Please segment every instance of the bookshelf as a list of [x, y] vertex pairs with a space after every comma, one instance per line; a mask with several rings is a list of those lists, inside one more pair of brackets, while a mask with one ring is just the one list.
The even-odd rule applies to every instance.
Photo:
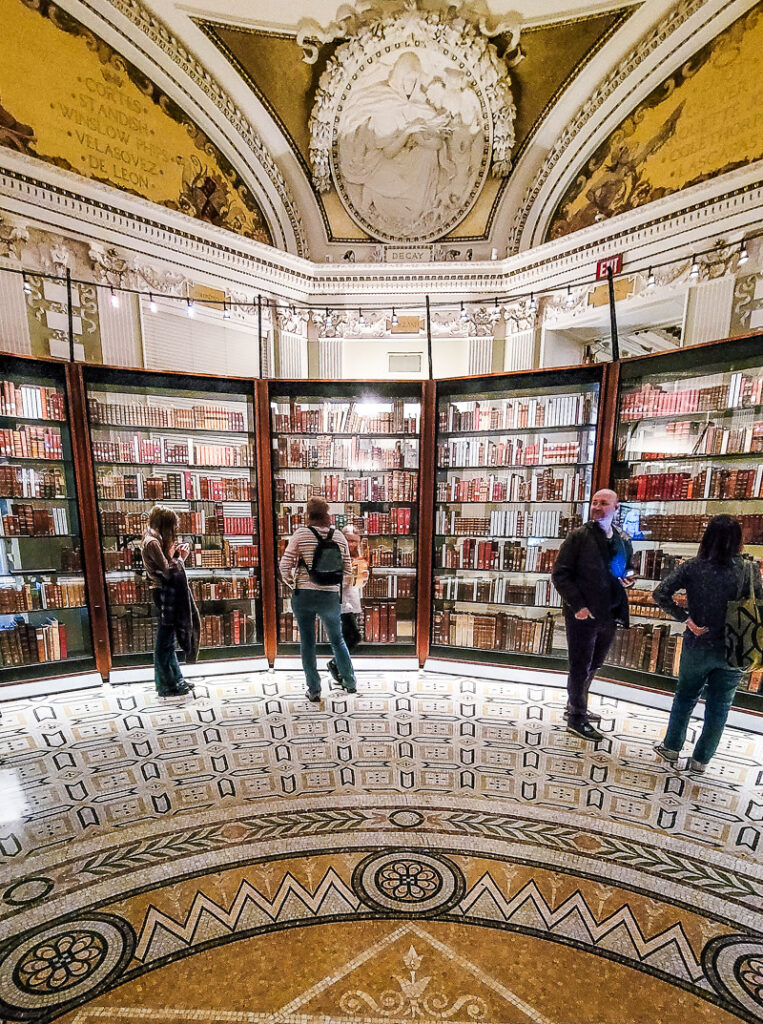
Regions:
[[94, 668], [93, 643], [84, 570], [65, 369], [61, 364], [4, 356], [0, 362], [0, 684], [85, 671]]
[[[421, 385], [411, 383], [379, 384], [270, 381], [269, 386], [272, 438], [271, 465], [275, 528], [275, 556], [277, 562], [296, 526], [304, 524], [306, 502], [314, 494], [327, 499], [334, 524], [340, 528], [351, 524], [361, 538], [361, 550], [369, 562], [370, 578], [363, 592], [361, 626], [363, 641], [357, 656], [416, 655], [416, 592], [417, 584], [420, 475]], [[279, 580], [277, 590], [278, 651], [284, 655], [298, 652], [299, 635], [291, 609], [289, 589]], [[317, 632], [320, 654], [329, 652], [320, 624]]]
[[[760, 561], [763, 556], [763, 360], [759, 337], [700, 346], [689, 350], [622, 362], [614, 456], [613, 485], [621, 500], [620, 524], [632, 536], [637, 570], [641, 577], [630, 594], [632, 628], [618, 631], [607, 665], [609, 675], [670, 690], [675, 686], [684, 627], [656, 607], [650, 595], [659, 582], [684, 560], [694, 556], [708, 520], [719, 513], [737, 516], [742, 526], [746, 554]], [[763, 711], [761, 673], [745, 677], [736, 697], [737, 706]]]
[[112, 661], [115, 668], [151, 663], [156, 626], [152, 596], [141, 560], [140, 546], [150, 510], [157, 503], [168, 505], [179, 515], [179, 537], [191, 546], [185, 569], [202, 621], [199, 661], [241, 659], [263, 653], [259, 531], [253, 394], [249, 382], [143, 371], [114, 371], [101, 368], [86, 368], [86, 395], [105, 583]]
[[586, 521], [593, 483], [602, 367], [583, 367], [562, 371], [548, 371], [437, 382], [437, 427], [434, 506], [433, 589], [431, 656], [456, 660], [524, 663], [557, 667], [567, 654], [559, 599], [550, 578], [556, 554], [566, 534]]

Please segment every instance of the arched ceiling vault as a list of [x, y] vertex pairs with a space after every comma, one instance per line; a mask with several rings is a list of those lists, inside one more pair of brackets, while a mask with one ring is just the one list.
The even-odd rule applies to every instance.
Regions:
[[[308, 124], [327, 63], [347, 38], [338, 33], [367, 8], [374, 11], [403, 0], [360, 0], [338, 7], [335, 0], [302, 0], [278, 5], [258, 0], [59, 0], [58, 7], [79, 21], [132, 64], [180, 108], [230, 164], [258, 205], [275, 247], [316, 262], [373, 262], [384, 258], [378, 238], [361, 228], [332, 188], [323, 193], [316, 188]], [[548, 240], [561, 203], [568, 199], [582, 170], [627, 116], [688, 59], [756, 7], [754, 0], [681, 0], [677, 3], [569, 0], [562, 4], [477, 0], [465, 6], [479, 33], [484, 29], [506, 63], [516, 113], [511, 126], [511, 167], [504, 176], [483, 176], [478, 197], [446, 236], [430, 238], [416, 258], [478, 260], [525, 251]], [[306, 64], [296, 37], [310, 23], [319, 60]], [[421, 0], [420, 7], [441, 8], [440, 0]], [[31, 8], [41, 6], [28, 0], [7, 0]], [[350, 22], [335, 22], [339, 16], [350, 14]]]

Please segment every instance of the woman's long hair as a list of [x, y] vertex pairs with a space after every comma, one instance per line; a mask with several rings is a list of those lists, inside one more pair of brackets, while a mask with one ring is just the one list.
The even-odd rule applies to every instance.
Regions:
[[160, 505], [155, 505], [149, 514], [148, 525], [160, 535], [161, 544], [165, 557], [169, 557], [173, 545], [177, 539], [178, 518], [174, 510], [166, 506]]
[[314, 496], [308, 500], [306, 509], [307, 513], [307, 521], [309, 525], [321, 527], [330, 527], [331, 523], [328, 504], [322, 497]]
[[732, 516], [722, 514], [711, 518], [700, 543], [698, 557], [712, 562], [719, 565], [729, 565], [734, 557], [740, 554], [742, 547], [742, 533], [740, 525]]

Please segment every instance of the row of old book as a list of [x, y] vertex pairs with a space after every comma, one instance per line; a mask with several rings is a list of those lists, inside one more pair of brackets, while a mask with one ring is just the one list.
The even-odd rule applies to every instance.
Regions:
[[[219, 546], [205, 547], [197, 541], [193, 546], [185, 564], [187, 568], [255, 568], [259, 566], [259, 544], [233, 544], [224, 538]], [[130, 546], [103, 549], [104, 565], [107, 571], [142, 571], [143, 567], [139, 549]]]
[[454, 511], [438, 510], [435, 514], [435, 533], [439, 536], [506, 537], [564, 537], [583, 524], [582, 516], [564, 514], [558, 509], [536, 508], [531, 510], [521, 509], [507, 509], [493, 510], [489, 516], [474, 517], [464, 516]]
[[169, 472], [165, 474], [146, 477], [140, 474], [118, 474], [101, 471], [97, 472], [97, 485], [100, 498], [109, 500], [184, 501], [251, 501], [254, 497], [254, 488], [249, 477], [210, 477], [188, 471], [181, 473]]
[[558, 549], [538, 546], [524, 546], [519, 541], [497, 540], [480, 540], [469, 538], [460, 538], [454, 543], [450, 540], [435, 549], [435, 564], [441, 568], [455, 569], [504, 570], [547, 573], [552, 570]]
[[[130, 608], [124, 613], [109, 615], [113, 652], [118, 655], [143, 654], [152, 651], [155, 643], [157, 621], [150, 611], [146, 611], [142, 608]], [[256, 643], [256, 629], [254, 620], [238, 608], [223, 614], [202, 614], [200, 647], [204, 648], [241, 646]]]
[[384, 402], [362, 402], [326, 401], [319, 403], [271, 402], [274, 433], [344, 433], [361, 435], [374, 434], [418, 433], [420, 409], [419, 403], [407, 403], [400, 399], [394, 399]]
[[274, 447], [274, 468], [367, 470], [396, 469], [412, 469], [418, 467], [418, 441], [396, 441], [393, 445], [383, 446], [367, 437], [337, 438], [322, 436], [312, 439], [279, 436]]
[[40, 460], [63, 461], [63, 450], [60, 428], [25, 425], [17, 429], [5, 428], [0, 428], [0, 456], [11, 458], [32, 458]]
[[668, 624], [662, 625], [640, 624], [630, 626], [627, 630], [619, 626], [605, 663], [610, 665], [670, 676], [677, 676], [678, 672], [683, 641], [681, 633], [672, 633]]
[[33, 419], [63, 421], [66, 416], [66, 406], [64, 394], [55, 387], [24, 383], [20, 384], [9, 380], [1, 380], [0, 385], [0, 415]]
[[639, 577], [645, 579], [660, 580], [664, 579], [680, 565], [685, 560], [684, 556], [675, 555], [659, 549], [646, 549], [634, 552], [633, 561], [633, 566]]
[[763, 497], [763, 463], [754, 469], [705, 469], [696, 474], [688, 472], [642, 473], [615, 482], [619, 499], [628, 501], [679, 500], [711, 500], [718, 499], [741, 500]]
[[102, 401], [96, 398], [88, 398], [88, 409], [90, 422], [95, 425], [133, 426], [155, 428], [163, 427], [192, 430], [219, 430], [238, 433], [246, 431], [246, 415], [244, 411], [226, 406], [202, 403], [180, 408], [169, 405], [166, 395], [156, 399], [161, 404], [150, 405], [134, 402], [114, 402], [104, 395]]
[[[216, 579], [204, 580], [196, 578], [189, 580], [190, 590], [196, 602], [205, 602], [229, 600], [249, 600], [259, 597], [259, 579], [251, 576], [236, 576], [229, 579]], [[108, 601], [112, 605], [149, 604], [152, 600], [152, 587], [146, 579], [132, 579], [111, 580], [107, 582]]]
[[311, 481], [309, 477], [303, 482], [296, 482], [292, 477], [288, 480], [279, 477], [274, 480], [274, 493], [277, 501], [306, 501], [313, 496], [319, 496], [330, 502], [416, 502], [418, 487], [418, 478], [415, 472], [396, 470], [375, 476], [349, 477], [338, 474], [328, 473], [322, 475], [320, 482]]
[[592, 425], [595, 420], [594, 395], [590, 392], [582, 394], [540, 396], [529, 398], [487, 398], [476, 401], [452, 401], [439, 411], [438, 418], [440, 432], [457, 432], [505, 429], [519, 429], [533, 427], [567, 427], [577, 429]]
[[[341, 529], [348, 525], [352, 525], [355, 531], [366, 536], [390, 536], [411, 535], [413, 509], [408, 506], [395, 506], [387, 512], [369, 512], [359, 516], [355, 515], [338, 514], [333, 517], [336, 528]], [[306, 524], [306, 509], [300, 506], [294, 509], [285, 504], [277, 517], [277, 529], [280, 536], [289, 535], [298, 527]]]
[[57, 506], [49, 508], [42, 508], [15, 501], [11, 503], [11, 512], [0, 516], [0, 535], [5, 537], [24, 536], [28, 537], [61, 536], [69, 533], [68, 515], [66, 508]]
[[[655, 515], [643, 515], [640, 520], [640, 531], [651, 541], [699, 542], [712, 517], [710, 514], [692, 515]], [[763, 544], [763, 514], [749, 514], [735, 516], [741, 527], [744, 542], [748, 544]]]
[[439, 608], [433, 615], [433, 643], [437, 645], [493, 651], [503, 651], [546, 656], [552, 654], [555, 622], [552, 612], [540, 618], [526, 618], [505, 613], [480, 614]]
[[40, 623], [31, 624], [19, 616], [10, 625], [0, 624], [0, 666], [11, 667], [47, 662], [65, 660], [68, 655], [67, 630], [64, 624], [53, 618]]
[[[632, 435], [618, 446], [618, 460], [623, 461], [644, 461], [649, 460], [680, 461], [682, 457], [695, 457], [701, 455], [722, 457], [727, 455], [752, 454], [763, 452], [763, 421], [748, 426], [732, 428], [709, 423], [698, 436], [691, 435], [689, 423], [669, 424], [670, 430]], [[676, 427], [686, 427], [685, 432], [676, 431]], [[677, 434], [681, 443], [675, 442]], [[645, 426], [649, 427], [649, 421], [645, 421]], [[652, 447], [656, 441], [658, 447]]]
[[254, 619], [240, 609], [234, 609], [222, 614], [201, 614], [201, 634], [200, 643], [202, 648], [213, 647], [232, 647], [256, 643], [256, 629]]
[[[395, 603], [380, 603], [378, 604], [364, 604], [362, 615], [357, 617], [362, 639], [364, 643], [381, 644], [394, 643], [400, 641], [410, 642], [414, 635], [414, 625], [411, 619], [399, 619]], [[299, 631], [296, 619], [290, 610], [283, 610], [279, 617], [279, 641], [285, 643], [299, 643]], [[328, 636], [321, 622], [316, 620], [316, 640], [320, 643], [328, 643]]]
[[8, 614], [24, 611], [84, 607], [86, 602], [84, 580], [69, 580], [54, 582], [40, 580], [0, 587], [0, 614]]
[[96, 462], [137, 464], [142, 465], [160, 464], [217, 467], [251, 467], [255, 465], [254, 449], [250, 444], [227, 445], [200, 443], [190, 438], [179, 441], [163, 438], [143, 438], [134, 434], [128, 441], [92, 439], [93, 458]]
[[[203, 510], [178, 512], [178, 534], [196, 536], [255, 536], [257, 531], [257, 522], [254, 516], [235, 516], [225, 515], [221, 507], [216, 507], [214, 512], [210, 514]], [[148, 514], [101, 510], [101, 518], [103, 533], [107, 536], [141, 535], [145, 531], [148, 520]]]
[[504, 577], [492, 577], [484, 579], [465, 579], [457, 577], [436, 577], [434, 587], [434, 599], [459, 602], [553, 608], [561, 607], [561, 598], [549, 580], [539, 580], [532, 584], [519, 584], [511, 582]]
[[679, 413], [727, 411], [731, 409], [758, 406], [763, 400], [763, 377], [741, 372], [732, 372], [727, 381], [702, 388], [684, 386], [680, 380], [670, 389], [648, 383], [633, 391], [623, 393], [620, 404], [620, 419], [630, 421]]
[[438, 502], [470, 502], [474, 503], [511, 502], [566, 502], [588, 500], [588, 475], [580, 472], [560, 473], [548, 467], [528, 477], [526, 473], [514, 473], [500, 477], [494, 475], [465, 478], [451, 476], [445, 481], [437, 481], [436, 498]]
[[582, 451], [580, 441], [562, 442], [551, 442], [543, 438], [530, 442], [519, 439], [511, 439], [507, 441], [477, 440], [462, 439], [437, 442], [437, 467], [442, 468], [477, 468], [527, 466], [543, 465], [548, 463], [569, 464], [587, 463], [592, 461], [593, 438]]
[[59, 466], [49, 470], [40, 470], [30, 467], [25, 467], [2, 465], [0, 469], [0, 497], [55, 498], [66, 498], [66, 484], [63, 471]]

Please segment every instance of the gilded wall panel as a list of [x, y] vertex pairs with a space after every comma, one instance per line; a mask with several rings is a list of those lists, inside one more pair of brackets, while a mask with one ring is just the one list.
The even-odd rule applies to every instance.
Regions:
[[553, 239], [588, 226], [603, 217], [614, 216], [763, 158], [763, 119], [760, 112], [763, 75], [763, 5], [759, 4], [695, 54], [659, 86], [611, 134], [582, 169], [556, 209], [547, 236]]
[[0, 6], [0, 36], [3, 40], [3, 58], [0, 64], [0, 145], [34, 157], [264, 243], [272, 244], [271, 235], [259, 206], [231, 164], [174, 101], [98, 37], [49, 0], [5, 0]]

